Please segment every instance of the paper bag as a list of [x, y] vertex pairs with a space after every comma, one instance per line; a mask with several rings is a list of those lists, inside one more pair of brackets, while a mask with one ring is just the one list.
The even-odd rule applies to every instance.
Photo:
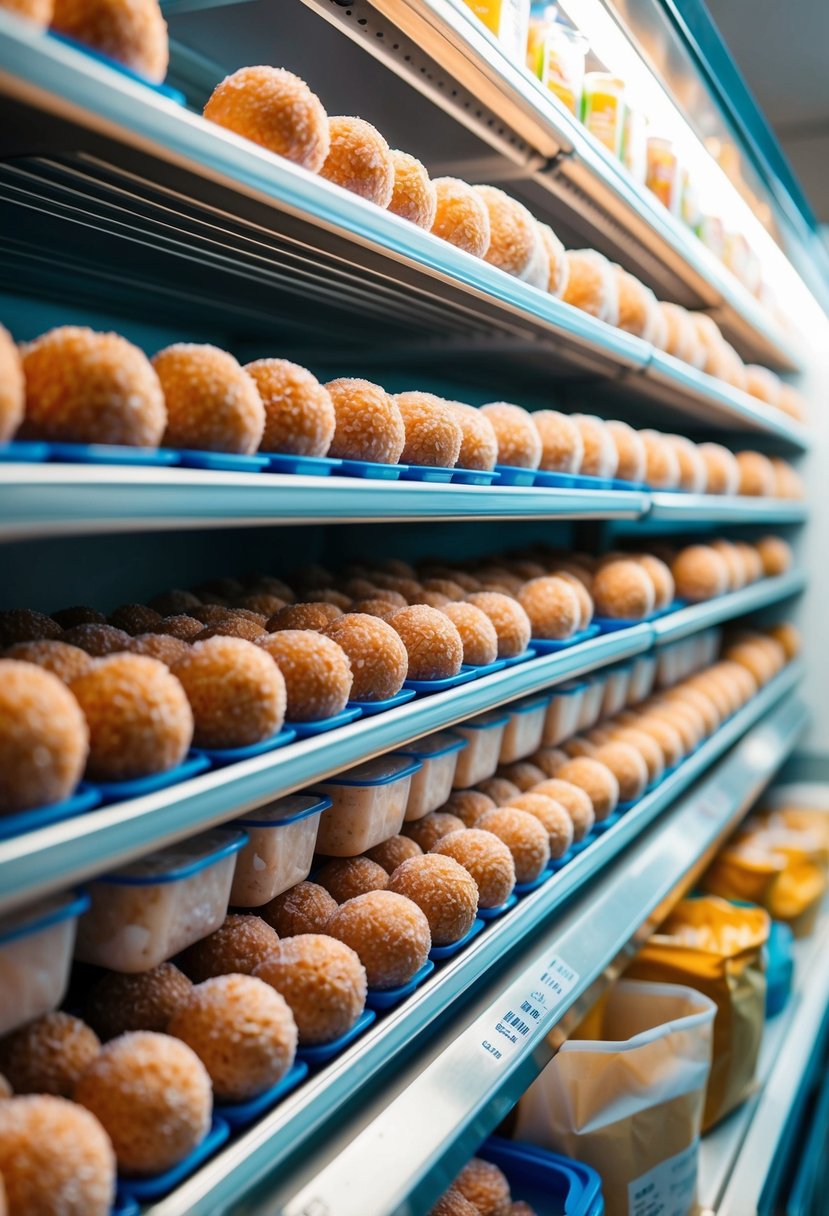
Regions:
[[515, 1135], [593, 1166], [602, 1176], [607, 1216], [688, 1216], [696, 1207], [697, 1154], [705, 1089], [710, 1066], [713, 1022], [717, 1007], [706, 996], [683, 986], [624, 980], [615, 985], [597, 1011], [574, 1033], [598, 1036], [569, 1039], [520, 1101]]
[[703, 1117], [703, 1130], [707, 1130], [742, 1102], [752, 1090], [764, 1027], [766, 986], [763, 952], [770, 930], [770, 916], [760, 907], [737, 907], [715, 896], [681, 901], [657, 933], [649, 939], [626, 972], [627, 977], [640, 980], [686, 984], [710, 998], [718, 1006], [713, 1031], [713, 1052]]

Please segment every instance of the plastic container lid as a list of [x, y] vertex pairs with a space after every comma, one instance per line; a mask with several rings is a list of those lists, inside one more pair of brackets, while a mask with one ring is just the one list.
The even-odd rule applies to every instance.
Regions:
[[552, 691], [543, 691], [516, 702], [507, 707], [509, 715], [516, 714], [522, 714], [534, 711], [541, 707], [549, 704], [553, 695]]
[[372, 787], [385, 785], [404, 778], [413, 774], [422, 768], [422, 764], [408, 755], [391, 753], [366, 762], [339, 775], [327, 779], [320, 784], [353, 787]]
[[157, 851], [132, 863], [120, 870], [96, 878], [95, 882], [134, 886], [154, 885], [173, 882], [188, 878], [228, 856], [241, 850], [249, 839], [244, 831], [231, 829], [216, 829]]
[[414, 757], [421, 760], [433, 759], [448, 753], [462, 750], [468, 746], [468, 741], [458, 737], [447, 731], [434, 734], [421, 739], [414, 743], [398, 749], [399, 754]]
[[555, 686], [551, 693], [551, 697], [562, 695], [573, 695], [584, 692], [589, 686], [589, 681], [569, 681]]
[[0, 917], [0, 948], [12, 941], [40, 931], [60, 922], [80, 915], [87, 910], [91, 902], [87, 893], [83, 891], [76, 891], [53, 896], [23, 909], [19, 909]]
[[332, 804], [330, 798], [317, 794], [294, 794], [257, 809], [248, 816], [240, 818], [235, 821], [238, 826], [255, 828], [285, 826], [330, 808]]
[[489, 712], [464, 722], [456, 724], [456, 729], [488, 729], [508, 724], [509, 718], [508, 714], [493, 712]]

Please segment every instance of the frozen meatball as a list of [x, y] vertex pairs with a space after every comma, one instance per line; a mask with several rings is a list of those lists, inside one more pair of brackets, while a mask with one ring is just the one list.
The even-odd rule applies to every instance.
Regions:
[[67, 684], [91, 667], [93, 660], [84, 650], [56, 639], [45, 639], [40, 641], [20, 642], [10, 647], [6, 653], [6, 658], [34, 664], [55, 675]]
[[442, 811], [429, 812], [419, 820], [404, 823], [402, 830], [404, 835], [417, 843], [423, 852], [428, 852], [438, 840], [452, 832], [464, 829], [464, 821], [453, 813]]
[[287, 360], [274, 358], [264, 358], [248, 364], [243, 369], [253, 380], [263, 404], [265, 414], [264, 429], [259, 446], [262, 451], [316, 457], [321, 457], [327, 454], [335, 429], [335, 412], [329, 393], [308, 370]]
[[140, 1031], [122, 1035], [106, 1044], [76, 1086], [74, 1099], [96, 1116], [111, 1140], [117, 1158], [119, 1171], [125, 1174], [144, 1175], [160, 1173], [179, 1163], [202, 1141], [210, 1126], [212, 1106], [210, 1077], [198, 1057], [187, 1045], [168, 1035]]
[[782, 622], [768, 629], [769, 635], [781, 645], [787, 659], [791, 661], [800, 653], [802, 645], [799, 630], [790, 622]]
[[612, 264], [601, 254], [593, 250], [567, 250], [566, 259], [568, 273], [566, 286], [562, 298], [568, 303], [611, 325], [617, 325], [619, 316], [619, 305], [618, 288]]
[[681, 761], [684, 755], [684, 747], [682, 738], [675, 726], [662, 719], [647, 715], [643, 715], [635, 720], [635, 729], [644, 733], [653, 738], [662, 751], [665, 768], [673, 768]]
[[686, 309], [673, 303], [660, 302], [659, 308], [665, 323], [665, 334], [664, 351], [696, 368], [701, 368], [705, 360], [705, 352], [699, 340], [694, 323]]
[[481, 407], [481, 412], [491, 424], [495, 432], [498, 445], [497, 464], [508, 466], [535, 469], [539, 467], [542, 454], [542, 443], [530, 413], [519, 406], [503, 402], [496, 402]]
[[538, 222], [537, 225], [548, 261], [547, 289], [549, 293], [559, 298], [563, 296], [566, 290], [569, 276], [569, 269], [563, 244], [548, 224]]
[[282, 727], [286, 709], [286, 683], [280, 671], [258, 647], [245, 639], [217, 636], [193, 644], [186, 656], [174, 666], [173, 672], [183, 686], [193, 712], [195, 746], [210, 748], [230, 748], [247, 746], [276, 734]]
[[476, 917], [478, 902], [478, 887], [469, 872], [453, 858], [430, 853], [426, 855], [408, 859], [394, 870], [389, 881], [389, 890], [410, 899], [422, 910], [428, 921], [433, 945], [442, 946], [458, 941], [468, 933]]
[[513, 805], [499, 807], [485, 814], [478, 822], [477, 828], [492, 833], [506, 844], [512, 855], [517, 883], [534, 882], [550, 861], [550, 846], [548, 832], [537, 817]]
[[399, 609], [398, 605], [392, 603], [386, 599], [374, 598], [356, 600], [352, 602], [349, 608], [350, 612], [372, 616], [388, 623]]
[[75, 698], [56, 675], [31, 663], [2, 658], [0, 662], [0, 814], [27, 810], [63, 801], [71, 795], [81, 777], [87, 757], [89, 734], [83, 714]]
[[736, 457], [739, 473], [738, 494], [745, 496], [760, 497], [773, 496], [775, 484], [774, 469], [770, 460], [759, 452], [749, 451], [737, 452]]
[[284, 680], [287, 693], [287, 717], [293, 721], [314, 721], [336, 715], [344, 709], [352, 689], [352, 672], [348, 657], [336, 642], [315, 631], [285, 630], [264, 636], [258, 644], [271, 656]]
[[0, 646], [7, 647], [19, 642], [37, 641], [62, 638], [63, 630], [57, 622], [45, 614], [28, 609], [12, 609], [0, 613]]
[[401, 689], [408, 671], [408, 657], [406, 648], [396, 630], [378, 617], [366, 614], [349, 613], [334, 621], [324, 632], [344, 651], [350, 662], [353, 680], [350, 695], [354, 701], [382, 701], [394, 696]]
[[771, 462], [774, 478], [774, 497], [799, 500], [805, 497], [805, 489], [801, 477], [788, 462], [779, 458], [772, 458]]
[[485, 591], [474, 593], [468, 597], [467, 602], [482, 611], [491, 621], [495, 629], [498, 641], [498, 658], [511, 658], [523, 653], [528, 647], [532, 631], [531, 623], [524, 609], [518, 601], [510, 596], [497, 592]]
[[289, 1005], [297, 1025], [300, 1044], [304, 1046], [330, 1042], [348, 1032], [364, 1010], [367, 987], [366, 971], [357, 953], [348, 945], [328, 935], [305, 934], [293, 936], [282, 942], [257, 969], [256, 976], [276, 990]]
[[568, 760], [567, 754], [558, 747], [542, 747], [529, 757], [532, 763], [536, 764], [549, 778], [553, 777], [560, 766]]
[[369, 850], [366, 856], [380, 866], [390, 875], [405, 861], [422, 855], [423, 851], [414, 840], [402, 835], [396, 835]]
[[254, 621], [238, 614], [229, 612], [227, 616], [204, 628], [193, 640], [196, 642], [215, 637], [237, 637], [253, 642], [258, 641], [266, 632], [264, 621]]
[[484, 201], [472, 186], [456, 178], [443, 177], [434, 179], [436, 198], [436, 211], [431, 231], [437, 236], [476, 257], [483, 258], [488, 251], [491, 237], [489, 213]]
[[329, 150], [329, 131], [327, 115], [319, 99], [302, 79], [287, 70], [266, 66], [244, 67], [226, 77], [214, 90], [203, 111], [206, 118], [315, 173], [321, 169]]
[[[572, 842], [580, 842], [594, 826], [595, 815], [591, 798], [585, 789], [570, 782], [551, 777], [540, 783], [529, 792], [532, 797], [541, 796], [548, 798], [564, 810], [571, 822], [572, 832]], [[522, 801], [518, 804], [524, 809], [528, 809], [533, 813], [532, 807]]]
[[97, 443], [155, 447], [161, 442], [167, 419], [164, 397], [158, 377], [144, 353], [115, 333], [98, 333], [88, 328], [68, 326], [51, 330], [22, 348], [26, 390], [26, 409], [20, 437], [58, 442]]
[[770, 535], [757, 542], [755, 547], [762, 563], [763, 573], [766, 577], [774, 577], [784, 574], [791, 568], [793, 560], [793, 553], [790, 545], [780, 537]]
[[206, 1068], [217, 1100], [228, 1102], [245, 1101], [276, 1084], [292, 1066], [297, 1048], [297, 1026], [290, 1008], [284, 998], [263, 980], [248, 975], [230, 974], [215, 977], [196, 985], [171, 1019], [168, 1031], [192, 1050]]
[[140, 655], [120, 654], [100, 660], [72, 682], [71, 689], [85, 716], [89, 731], [88, 775], [96, 780], [119, 781], [166, 771], [182, 763], [193, 737], [194, 718], [182, 685], [163, 663]]
[[774, 373], [763, 367], [756, 365], [746, 365], [745, 369], [746, 383], [746, 391], [759, 400], [773, 406], [779, 406], [781, 390], [781, 381]]
[[619, 789], [619, 801], [626, 802], [636, 800], [641, 796], [648, 784], [648, 769], [642, 754], [629, 744], [621, 742], [612, 742], [598, 748], [592, 758], [607, 766], [616, 778]]
[[280, 938], [304, 934], [322, 933], [330, 917], [337, 908], [336, 900], [319, 884], [303, 881], [277, 896], [258, 911], [263, 919], [275, 929]]
[[333, 622], [342, 616], [342, 611], [336, 605], [322, 601], [284, 605], [267, 622], [268, 632], [278, 632], [286, 630], [296, 630], [325, 632]]
[[477, 884], [480, 907], [488, 908], [499, 907], [506, 902], [512, 892], [516, 880], [515, 867], [510, 849], [494, 833], [476, 828], [451, 833], [442, 837], [432, 847], [431, 852], [451, 857], [468, 871]]
[[447, 814], [460, 820], [463, 825], [468, 828], [476, 826], [480, 817], [488, 811], [495, 808], [496, 802], [488, 795], [480, 790], [469, 789], [453, 791], [445, 804], [436, 814]]
[[63, 637], [64, 641], [83, 650], [88, 654], [95, 657], [103, 657], [123, 652], [129, 644], [130, 636], [122, 630], [107, 624], [88, 623], [79, 625], [65, 631]]
[[462, 432], [449, 404], [431, 393], [411, 391], [398, 394], [394, 399], [403, 420], [406, 438], [404, 448], [400, 458], [404, 463], [448, 468], [456, 466], [461, 446]]
[[8, 1079], [16, 1094], [45, 1093], [70, 1097], [79, 1078], [96, 1057], [101, 1047], [100, 1041], [92, 1029], [78, 1018], [64, 1012], [51, 1012], [14, 1031], [0, 1040], [0, 1069]]
[[278, 935], [259, 915], [232, 914], [227, 916], [220, 928], [189, 947], [179, 956], [178, 963], [184, 973], [196, 984], [220, 975], [236, 974], [250, 975], [278, 944]]
[[463, 646], [463, 662], [468, 665], [483, 666], [494, 662], [498, 655], [498, 636], [492, 620], [482, 610], [467, 602], [453, 602], [444, 606], [442, 610], [456, 628], [461, 638]]
[[176, 615], [186, 615], [201, 606], [201, 599], [193, 592], [178, 588], [174, 588], [168, 591], [163, 592], [153, 597], [149, 602], [149, 606], [158, 612], [164, 618]]
[[698, 444], [698, 450], [705, 464], [706, 472], [706, 492], [715, 495], [736, 495], [739, 489], [740, 473], [736, 457], [722, 445], [714, 443]]
[[479, 185], [474, 188], [483, 201], [489, 214], [490, 242], [484, 257], [491, 264], [520, 279], [531, 282], [535, 268], [535, 276], [539, 277], [539, 266], [543, 268], [543, 273], [536, 284], [546, 290], [549, 270], [539, 232], [533, 217], [523, 205], [493, 186]]
[[509, 1216], [511, 1197], [509, 1183], [502, 1171], [496, 1166], [479, 1158], [472, 1158], [457, 1177], [453, 1185], [473, 1206], [480, 1216]]
[[[51, 614], [52, 618], [64, 631], [82, 624], [106, 624], [107, 620], [105, 614], [89, 606], [83, 605], [77, 605], [57, 610]], [[109, 622], [117, 626], [117, 622]]]
[[638, 483], [644, 482], [647, 468], [647, 456], [645, 442], [638, 433], [626, 423], [616, 420], [611, 420], [604, 424], [615, 446], [617, 455], [617, 466], [615, 476], [626, 481]]
[[492, 423], [481, 411], [469, 405], [453, 401], [448, 404], [461, 431], [461, 443], [456, 465], [462, 469], [491, 471], [498, 460], [498, 440]]
[[384, 209], [388, 207], [393, 197], [395, 177], [394, 161], [387, 142], [377, 129], [361, 118], [345, 116], [329, 117], [329, 152], [320, 170], [320, 175]]
[[188, 995], [192, 986], [191, 981], [172, 963], [166, 962], [148, 971], [136, 974], [107, 973], [95, 982], [87, 997], [84, 1007], [84, 1016], [91, 1027], [104, 1041], [132, 1031], [164, 1032], [170, 1019]]
[[449, 1188], [438, 1200], [427, 1216], [479, 1216], [477, 1208], [472, 1204], [456, 1188]]
[[366, 857], [335, 858], [327, 862], [314, 875], [315, 882], [324, 887], [339, 905], [347, 900], [370, 891], [387, 889], [388, 881], [388, 873], [380, 864]]
[[668, 607], [673, 601], [675, 594], [675, 584], [669, 566], [659, 558], [651, 554], [635, 555], [635, 559], [649, 577], [654, 587], [654, 609], [660, 610]]
[[658, 432], [651, 430], [643, 430], [638, 433], [645, 447], [646, 464], [644, 480], [653, 490], [673, 490], [678, 488], [680, 483], [680, 471], [679, 460], [673, 445]]
[[556, 772], [557, 779], [576, 785], [587, 793], [592, 802], [595, 816], [597, 820], [605, 819], [614, 811], [619, 801], [619, 784], [614, 774], [608, 766], [593, 758], [582, 756], [571, 759]]
[[454, 624], [442, 611], [423, 605], [415, 605], [398, 611], [390, 622], [391, 628], [395, 630], [402, 640], [408, 655], [408, 679], [435, 680], [454, 676], [460, 671], [464, 653], [462, 639]]
[[[121, 605], [111, 613], [108, 623], [132, 637], [145, 633], [151, 632], [162, 622], [162, 615], [153, 608], [146, 605], [133, 603]], [[72, 625], [86, 623], [81, 621], [67, 621], [63, 626], [68, 629]]]
[[563, 579], [551, 575], [528, 581], [519, 594], [518, 600], [530, 620], [533, 637], [562, 640], [571, 637], [578, 628], [581, 616], [579, 600], [573, 587]]
[[347, 901], [339, 907], [328, 922], [327, 933], [349, 946], [356, 952], [365, 968], [368, 986], [374, 989], [391, 989], [406, 983], [424, 966], [432, 945], [428, 920], [420, 908], [409, 899], [391, 890], [369, 892]]
[[510, 764], [499, 766], [496, 776], [505, 778], [512, 783], [516, 785], [521, 792], [525, 792], [546, 778], [544, 772], [534, 764], [526, 760], [521, 760]]
[[38, 1094], [0, 1101], [0, 1171], [11, 1216], [108, 1216], [115, 1198], [116, 1164], [112, 1146], [105, 1130], [94, 1116], [75, 1103], [52, 1095]]
[[672, 570], [678, 596], [693, 603], [709, 600], [725, 593], [728, 586], [728, 569], [722, 556], [709, 546], [700, 544], [686, 547], [673, 559]]
[[171, 447], [243, 454], [255, 452], [262, 438], [265, 422], [265, 409], [255, 381], [230, 354], [213, 346], [179, 343], [160, 351], [152, 361], [163, 388], [169, 417], [164, 441]]
[[335, 432], [328, 453], [332, 457], [394, 464], [399, 461], [406, 439], [404, 423], [394, 399], [379, 386], [366, 380], [351, 378], [342, 378], [329, 382], [326, 386], [334, 405], [336, 420]]
[[589, 415], [575, 414], [573, 420], [580, 430], [584, 449], [580, 474], [607, 479], [616, 476], [618, 462], [617, 448], [612, 436], [605, 423], [599, 418]]
[[613, 727], [611, 737], [606, 741], [629, 744], [640, 754], [645, 763], [648, 774], [648, 786], [661, 780], [664, 774], [665, 764], [664, 756], [655, 739], [643, 732], [633, 727]]
[[619, 266], [614, 267], [619, 304], [618, 327], [648, 342], [652, 342], [657, 331], [661, 329], [661, 319], [657, 300], [652, 291], [631, 274], [625, 271]]
[[672, 449], [677, 461], [679, 472], [678, 488], [686, 492], [700, 494], [707, 492], [708, 486], [708, 470], [706, 461], [698, 446], [684, 436], [668, 434], [663, 434], [662, 439]]
[[431, 230], [436, 218], [437, 204], [436, 190], [423, 164], [414, 156], [398, 150], [390, 150], [394, 173], [394, 182], [391, 200], [387, 209], [426, 230]]
[[187, 654], [189, 648], [187, 642], [172, 636], [154, 633], [145, 633], [131, 639], [127, 648], [130, 653], [141, 655], [160, 661], [170, 669]]
[[198, 619], [187, 614], [177, 614], [164, 617], [161, 622], [153, 632], [172, 637], [178, 640], [189, 643], [195, 640], [203, 630], [204, 626]]
[[567, 474], [575, 474], [580, 472], [584, 453], [584, 442], [579, 427], [570, 417], [555, 410], [540, 410], [532, 413], [531, 417], [541, 441], [541, 456], [539, 466], [542, 470]]
[[620, 619], [640, 620], [649, 615], [654, 609], [656, 599], [654, 585], [646, 570], [635, 560], [610, 561], [598, 571], [593, 583], [593, 597], [597, 615]]
[[484, 794], [498, 807], [508, 804], [521, 793], [520, 787], [514, 782], [503, 776], [497, 775], [477, 783], [476, 791]]
[[[567, 853], [574, 841], [574, 825], [570, 815], [563, 805], [554, 798], [534, 788], [513, 799], [503, 810], [514, 810], [522, 814], [528, 814], [538, 822], [546, 834], [550, 856], [554, 859], [559, 859]], [[495, 830], [485, 816], [479, 825], [487, 830]], [[591, 803], [591, 827], [593, 821]]]
[[51, 24], [54, 29], [121, 63], [153, 83], [162, 83], [167, 72], [169, 51], [167, 27], [157, 0], [55, 0]]

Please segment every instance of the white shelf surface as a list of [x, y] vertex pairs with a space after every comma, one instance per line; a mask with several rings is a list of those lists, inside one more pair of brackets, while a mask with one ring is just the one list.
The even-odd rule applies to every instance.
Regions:
[[[594, 846], [482, 935], [478, 948], [458, 957], [394, 1014], [170, 1196], [151, 1208], [152, 1216], [218, 1216], [243, 1210], [250, 1216], [329, 1214], [340, 1216], [410, 1216], [424, 1212], [551, 1057], [566, 1014], [572, 1020], [588, 994], [594, 999], [617, 959], [645, 932], [649, 916], [683, 893], [792, 748], [808, 716], [791, 691], [798, 672], [789, 671], [788, 678], [769, 686], [675, 773], [678, 782], [631, 811]], [[505, 1011], [545, 986], [541, 976], [559, 964], [568, 970], [559, 998], [549, 990], [527, 1035], [514, 1042], [496, 1028]], [[418, 1036], [416, 1056], [390, 1066], [390, 1052], [405, 1020]], [[677, 798], [733, 744], [725, 759], [677, 802]], [[346, 1093], [364, 1104], [356, 1111], [340, 1109]], [[508, 951], [510, 960], [496, 975], [491, 969]], [[636, 854], [621, 849], [636, 838]]]
[[699, 523], [745, 525], [786, 526], [804, 523], [808, 517], [808, 507], [805, 500], [795, 500], [657, 492], [649, 492], [650, 508], [646, 517], [636, 529], [643, 525], [645, 529], [652, 523], [675, 525], [678, 529], [687, 524]]

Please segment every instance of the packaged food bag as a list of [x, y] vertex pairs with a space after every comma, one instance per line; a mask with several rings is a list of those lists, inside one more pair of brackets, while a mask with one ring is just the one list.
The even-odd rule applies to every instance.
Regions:
[[655, 935], [651, 936], [626, 972], [628, 978], [650, 981], [687, 984], [711, 999], [718, 1006], [713, 1029], [712, 1061], [703, 1115], [703, 1131], [708, 1129], [747, 1098], [753, 1087], [765, 1020], [766, 984], [763, 949], [769, 937], [770, 917], [758, 906], [738, 907], [714, 896], [681, 901]]
[[624, 980], [618, 982], [559, 1052], [520, 1101], [515, 1135], [593, 1166], [602, 1177], [607, 1216], [689, 1216], [696, 1208], [697, 1154], [705, 1090], [710, 1066], [715, 1004], [704, 995], [684, 986]]

